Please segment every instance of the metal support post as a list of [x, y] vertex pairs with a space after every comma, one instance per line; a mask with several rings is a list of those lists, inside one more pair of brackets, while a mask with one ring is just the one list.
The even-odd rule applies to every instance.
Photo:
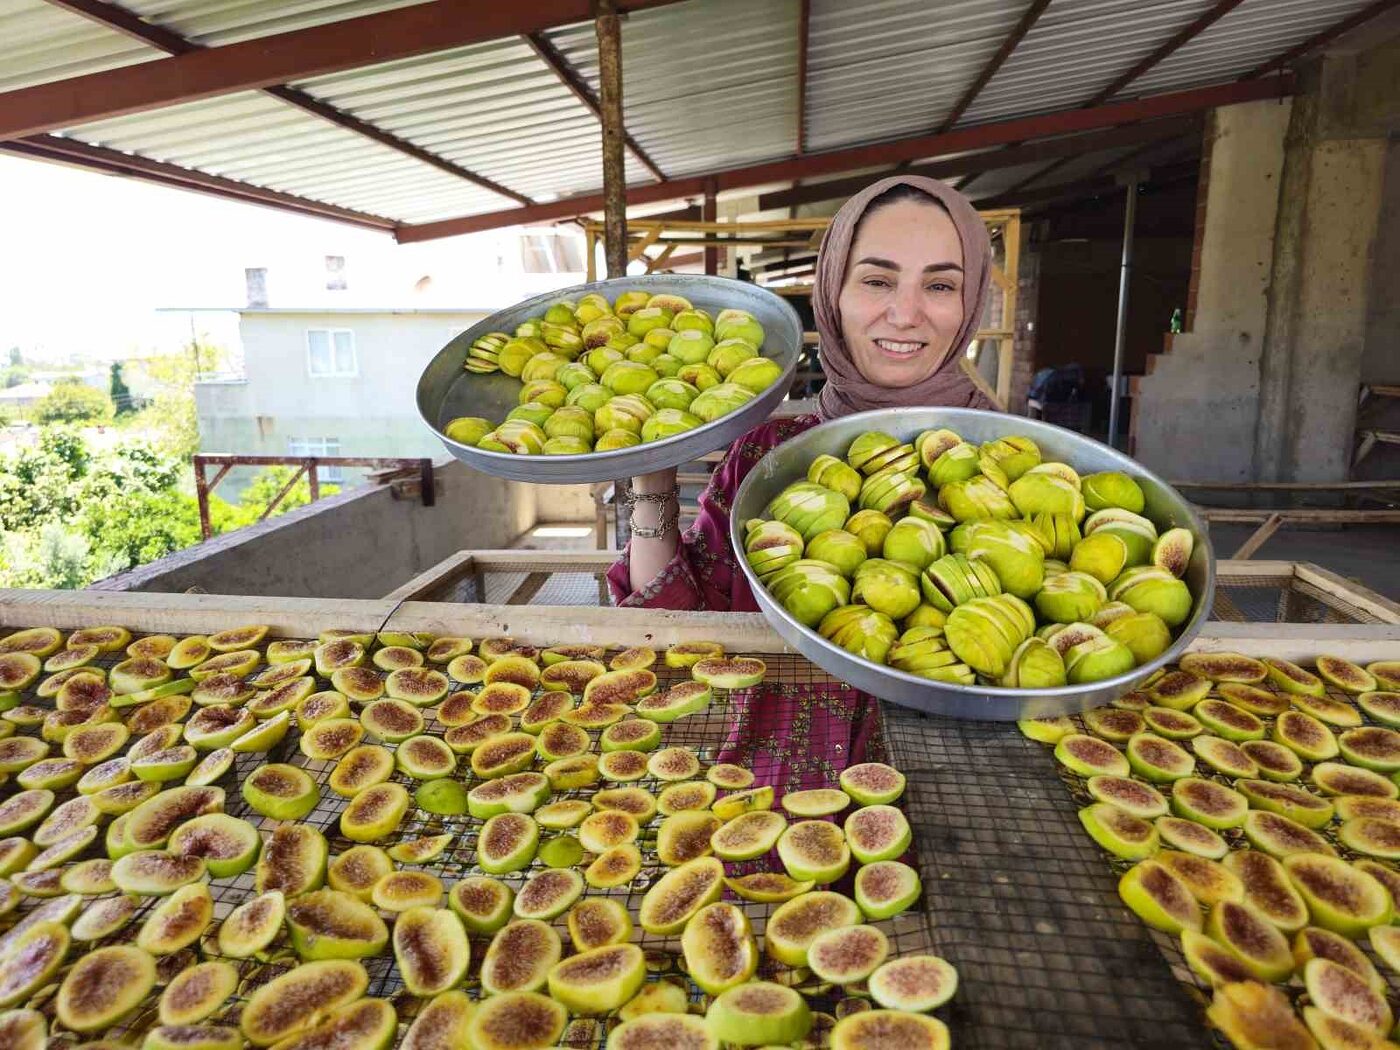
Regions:
[[627, 266], [626, 183], [624, 160], [624, 130], [622, 100], [622, 63], [619, 20], [616, 0], [595, 0], [595, 26], [598, 45], [602, 137], [604, 203], [604, 237], [608, 279], [625, 276]]
[[[717, 206], [715, 182], [712, 178], [706, 181], [702, 212], [702, 221], [711, 223], [717, 221]], [[716, 275], [718, 266], [718, 248], [710, 244], [706, 244], [703, 251], [704, 265], [704, 274], [712, 276]]]
[[1146, 172], [1133, 172], [1123, 179], [1127, 191], [1125, 209], [1123, 241], [1120, 271], [1120, 284], [1118, 300], [1110, 397], [1110, 410], [1107, 440], [1110, 447], [1117, 447], [1118, 424], [1120, 409], [1123, 356], [1125, 342], [1136, 210], [1139, 183], [1144, 180]]

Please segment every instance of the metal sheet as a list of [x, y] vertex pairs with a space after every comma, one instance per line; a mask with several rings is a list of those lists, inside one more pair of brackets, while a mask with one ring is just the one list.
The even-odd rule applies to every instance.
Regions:
[[3, 43], [3, 59], [0, 63], [0, 91], [6, 92], [54, 80], [80, 76], [162, 57], [162, 52], [41, 0], [0, 0], [0, 39]]
[[418, 4], [425, 0], [122, 0], [122, 6], [146, 20], [172, 30], [195, 42], [210, 46], [218, 46], [263, 36], [291, 31]]
[[932, 681], [857, 657], [797, 621], [772, 597], [743, 557], [737, 560], [766, 620], [786, 641], [814, 663], [857, 688], [885, 700], [931, 714], [972, 720], [1006, 721], [1055, 716], [1106, 705], [1146, 679], [1154, 670], [1176, 661], [1210, 616], [1215, 588], [1215, 561], [1206, 525], [1189, 502], [1162, 479], [1122, 453], [1076, 433], [1039, 421], [968, 409], [934, 408], [904, 408], [851, 415], [813, 428], [770, 451], [747, 475], [736, 494], [730, 513], [730, 539], [735, 551], [743, 551], [743, 522], [764, 516], [770, 502], [791, 482], [805, 478], [809, 463], [821, 453], [842, 457], [856, 435], [877, 428], [908, 442], [925, 429], [948, 427], [973, 444], [1016, 433], [1033, 439], [1048, 459], [1066, 462], [1082, 473], [1110, 470], [1127, 472], [1137, 480], [1146, 498], [1144, 514], [1162, 528], [1187, 527], [1196, 542], [1186, 577], [1193, 595], [1193, 611], [1167, 652], [1125, 674], [1097, 682], [1036, 691], [981, 685], [966, 686]]
[[[589, 283], [536, 296], [478, 322], [454, 338], [432, 359], [419, 380], [417, 395], [418, 414], [454, 456], [478, 471], [512, 480], [554, 484], [568, 484], [612, 481], [682, 465], [727, 445], [768, 417], [788, 391], [801, 349], [802, 327], [797, 314], [785, 299], [752, 284], [722, 278], [692, 275], [650, 275]], [[512, 331], [523, 320], [542, 315], [550, 304], [564, 298], [576, 299], [587, 292], [601, 292], [611, 300], [623, 290], [678, 293], [713, 314], [728, 307], [748, 310], [765, 328], [763, 355], [779, 362], [784, 370], [778, 381], [735, 411], [699, 428], [662, 440], [614, 451], [566, 456], [523, 456], [482, 450], [450, 440], [441, 430], [452, 418], [481, 415], [497, 421], [518, 403], [520, 381], [500, 374], [479, 375], [463, 372], [462, 364], [473, 341], [489, 331]]]

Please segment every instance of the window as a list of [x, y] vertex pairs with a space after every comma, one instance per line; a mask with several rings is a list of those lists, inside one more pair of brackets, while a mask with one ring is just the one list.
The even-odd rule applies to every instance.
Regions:
[[326, 274], [326, 290], [344, 290], [348, 287], [345, 270], [345, 258], [340, 256], [325, 256]]
[[585, 268], [580, 240], [576, 237], [548, 232], [540, 233], [524, 233], [521, 237], [521, 255], [523, 268], [526, 273], [574, 273], [583, 272]]
[[346, 329], [309, 329], [307, 333], [308, 371], [312, 377], [353, 377], [358, 374], [353, 331]]
[[[334, 457], [341, 455], [341, 445], [338, 438], [323, 438], [288, 439], [288, 454], [294, 456]], [[318, 469], [318, 477], [322, 483], [342, 484], [344, 480], [344, 470], [340, 467], [325, 466]]]

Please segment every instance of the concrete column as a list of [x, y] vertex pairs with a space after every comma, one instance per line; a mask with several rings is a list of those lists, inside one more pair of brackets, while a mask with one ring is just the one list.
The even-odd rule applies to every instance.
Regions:
[[1388, 91], [1394, 114], [1400, 115], [1400, 91], [1395, 83], [1364, 83], [1353, 56], [1334, 56], [1306, 72], [1305, 93], [1295, 101], [1289, 127], [1272, 266], [1269, 309], [1260, 370], [1259, 420], [1255, 438], [1256, 473], [1260, 480], [1317, 481], [1343, 480], [1348, 476], [1367, 327], [1371, 259], [1382, 207], [1387, 141], [1370, 119], [1358, 119], [1357, 102], [1370, 109], [1386, 108], [1374, 94]]
[[1258, 416], [1259, 358], [1265, 333], [1271, 265], [1290, 103], [1286, 100], [1247, 103], [1215, 110], [1207, 122], [1202, 166], [1204, 222], [1199, 224], [1193, 280], [1196, 301], [1189, 331], [1170, 337], [1168, 352], [1149, 358], [1148, 373], [1139, 381], [1134, 415], [1136, 455], [1144, 464], [1173, 478], [1193, 480], [1249, 480], [1254, 474], [1254, 435]]

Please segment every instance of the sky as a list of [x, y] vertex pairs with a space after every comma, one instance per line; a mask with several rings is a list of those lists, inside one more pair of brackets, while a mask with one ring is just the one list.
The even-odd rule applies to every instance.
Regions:
[[168, 312], [174, 308], [233, 309], [245, 304], [245, 267], [266, 267], [272, 306], [312, 306], [324, 302], [324, 256], [346, 257], [353, 306], [403, 306], [415, 301], [414, 282], [432, 273], [438, 292], [422, 305], [476, 308], [507, 305], [539, 288], [520, 288], [520, 278], [502, 279], [503, 252], [518, 251], [517, 230], [399, 246], [389, 236], [344, 224], [44, 162], [0, 155], [0, 201], [4, 201], [4, 251], [0, 251], [0, 355], [18, 345], [28, 358], [65, 363], [71, 358], [107, 360], [173, 350], [189, 342], [192, 317], [199, 335], [225, 344], [236, 339], [236, 317], [226, 314]]

